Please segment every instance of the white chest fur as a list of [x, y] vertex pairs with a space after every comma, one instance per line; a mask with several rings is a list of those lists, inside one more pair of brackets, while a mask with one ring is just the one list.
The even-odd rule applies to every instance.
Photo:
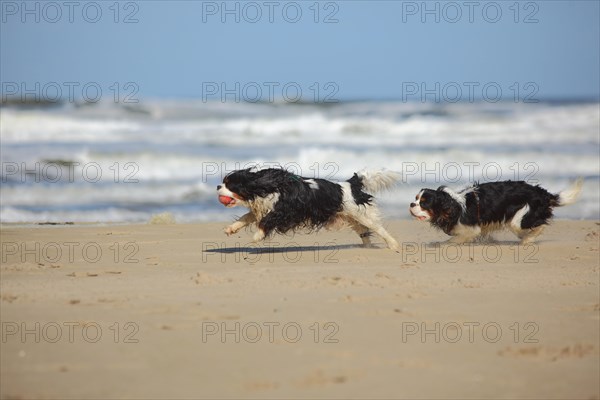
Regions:
[[259, 221], [270, 212], [273, 210], [275, 205], [279, 199], [279, 193], [274, 193], [262, 198], [258, 198], [251, 202], [249, 202], [250, 206], [249, 208], [256, 218]]

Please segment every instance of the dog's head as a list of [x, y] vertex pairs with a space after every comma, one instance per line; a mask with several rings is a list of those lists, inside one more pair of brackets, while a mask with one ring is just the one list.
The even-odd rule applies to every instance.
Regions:
[[217, 185], [218, 198], [220, 203], [227, 207], [234, 207], [238, 205], [246, 206], [246, 199], [248, 196], [248, 192], [247, 187], [249, 182], [251, 182], [255, 174], [248, 169], [232, 171], [231, 173], [224, 177], [222, 184]]
[[286, 174], [285, 171], [270, 169], [256, 171], [251, 168], [234, 171], [225, 176], [222, 184], [217, 186], [217, 190], [220, 202], [227, 207], [234, 207], [238, 205], [249, 207], [249, 203], [258, 198], [266, 197], [270, 194], [277, 193], [281, 174]]
[[423, 189], [415, 196], [415, 202], [410, 203], [409, 210], [414, 217], [421, 221], [427, 221], [433, 223], [437, 223], [443, 221], [448, 221], [452, 219], [456, 213], [458, 207], [460, 207], [450, 194], [445, 191], [443, 186], [436, 190], [428, 189]]

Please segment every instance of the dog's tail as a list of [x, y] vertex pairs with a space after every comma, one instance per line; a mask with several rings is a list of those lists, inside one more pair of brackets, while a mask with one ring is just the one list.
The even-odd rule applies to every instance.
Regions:
[[366, 192], [371, 193], [375, 193], [390, 189], [396, 185], [402, 179], [402, 174], [398, 172], [382, 169], [384, 170], [372, 171], [362, 170], [355, 174], [360, 180], [361, 183]]
[[569, 188], [562, 191], [557, 195], [557, 202], [556, 206], [564, 206], [569, 205], [575, 203], [581, 191], [583, 182], [583, 178], [578, 178]]

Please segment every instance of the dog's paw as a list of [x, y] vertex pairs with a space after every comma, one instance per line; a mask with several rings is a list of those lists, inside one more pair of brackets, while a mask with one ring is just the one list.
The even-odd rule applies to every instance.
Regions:
[[265, 237], [266, 236], [264, 231], [261, 229], [260, 229], [254, 234], [253, 239], [254, 242], [258, 242], [262, 241]]
[[398, 253], [400, 252], [400, 247], [397, 241], [395, 240], [391, 240], [387, 243], [389, 249]]
[[231, 225], [224, 228], [224, 233], [229, 236], [238, 232], [239, 230], [240, 229], [236, 229], [233, 225]]
[[476, 239], [475, 237], [467, 237], [455, 236], [451, 238], [444, 242], [442, 242], [443, 244], [452, 245], [457, 245], [473, 243]]
[[397, 253], [400, 253], [400, 249], [399, 246], [395, 245], [397, 246], [390, 246], [389, 249]]

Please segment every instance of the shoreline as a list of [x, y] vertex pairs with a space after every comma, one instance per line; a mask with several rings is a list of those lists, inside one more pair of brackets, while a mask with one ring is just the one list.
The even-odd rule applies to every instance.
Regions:
[[[84, 221], [38, 222], [0, 222], [0, 227], [21, 228], [67, 227], [112, 226], [133, 226], [156, 225], [189, 225], [218, 224], [220, 223], [225, 225], [235, 220], [231, 218], [219, 220], [204, 221], [194, 220], [186, 222], [179, 221], [162, 223], [160, 222], [152, 223], [151, 220], [141, 221], [101, 221], [94, 222]], [[598, 222], [600, 220], [592, 218], [578, 218], [558, 217], [554, 216], [549, 225], [557, 221], [587, 221]], [[383, 223], [401, 223], [409, 221], [417, 221], [412, 217], [404, 218], [383, 218]], [[165, 214], [163, 213], [153, 215], [153, 217]], [[299, 235], [305, 234], [300, 232]]]

